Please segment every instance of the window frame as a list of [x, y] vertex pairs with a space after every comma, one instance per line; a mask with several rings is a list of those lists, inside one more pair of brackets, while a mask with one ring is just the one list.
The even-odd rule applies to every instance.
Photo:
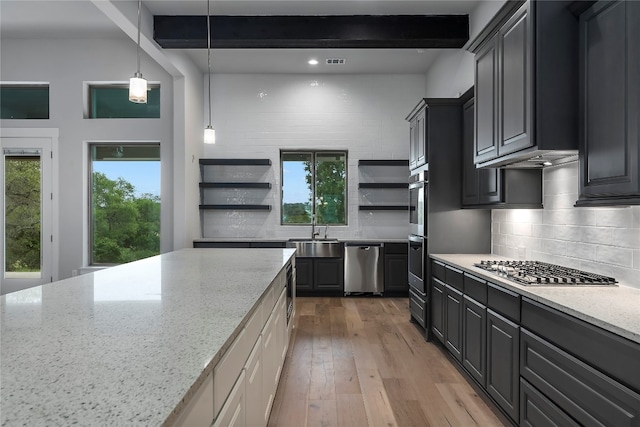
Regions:
[[[115, 147], [122, 146], [157, 146], [159, 155], [158, 162], [160, 162], [160, 197], [162, 193], [162, 170], [161, 145], [159, 141], [90, 141], [87, 148], [88, 158], [87, 156], [88, 184], [87, 190], [88, 214], [88, 249], [87, 258], [89, 267], [107, 267], [121, 265], [116, 263], [100, 263], [94, 261], [94, 235], [93, 200], [93, 174], [94, 170], [93, 165], [93, 147], [98, 146], [111, 146]], [[160, 216], [160, 230], [159, 237], [160, 241], [159, 248], [159, 253], [162, 253], [162, 214]], [[160, 207], [162, 212], [162, 199]]]
[[289, 154], [311, 154], [313, 167], [312, 174], [313, 177], [312, 182], [311, 197], [312, 203], [312, 215], [316, 215], [316, 164], [318, 154], [336, 154], [344, 156], [345, 175], [344, 180], [344, 223], [328, 224], [334, 226], [348, 226], [348, 213], [349, 209], [348, 198], [348, 150], [292, 150], [280, 149], [280, 156], [280, 226], [311, 226], [311, 223], [283, 223], [283, 217], [284, 205], [283, 201], [284, 195], [284, 177], [283, 156]]

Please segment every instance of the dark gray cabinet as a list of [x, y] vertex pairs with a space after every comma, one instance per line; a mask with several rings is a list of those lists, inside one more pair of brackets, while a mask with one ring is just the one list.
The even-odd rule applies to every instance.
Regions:
[[[476, 168], [474, 152], [474, 140], [473, 135], [475, 100], [472, 98], [463, 105], [463, 149], [462, 158], [463, 165], [462, 206], [468, 208], [542, 208], [542, 169], [514, 169]], [[473, 96], [473, 89], [472, 89], [462, 97]]]
[[519, 420], [519, 341], [520, 329], [518, 325], [490, 309], [487, 309], [487, 375], [486, 388], [488, 393], [505, 412], [514, 420]]
[[521, 378], [520, 383], [520, 427], [577, 427], [580, 425], [576, 422], [525, 380]]
[[576, 206], [640, 204], [640, 135], [639, 124], [640, 104], [640, 25], [640, 3], [635, 1], [599, 1], [580, 15], [580, 90], [579, 113], [580, 151], [580, 196]]
[[296, 258], [296, 294], [302, 296], [323, 295], [342, 296], [344, 288], [344, 276], [343, 257], [338, 258]]
[[404, 296], [408, 295], [409, 288], [408, 277], [408, 245], [405, 243], [385, 243], [384, 252], [384, 295], [389, 296], [389, 295]]
[[575, 106], [577, 98], [577, 88], [575, 83], [577, 72], [577, 19], [567, 7], [571, 2], [557, 1], [508, 1], [488, 25], [470, 44], [470, 49], [475, 55], [475, 162], [483, 167], [498, 167], [527, 159], [548, 150], [577, 152], [577, 112]]
[[410, 145], [409, 164], [411, 170], [417, 168], [428, 162], [427, 157], [426, 135], [427, 133], [426, 124], [427, 106], [423, 101], [413, 110], [407, 118], [410, 124]]
[[445, 346], [456, 359], [461, 362], [462, 360], [462, 337], [462, 323], [463, 305], [462, 292], [455, 289], [450, 286], [446, 285], [445, 304]]
[[430, 297], [431, 301], [429, 305], [431, 314], [431, 329], [434, 336], [443, 343], [445, 342], [445, 313], [446, 291], [446, 285], [434, 276], [432, 279], [432, 291]]
[[486, 386], [486, 306], [465, 295], [463, 300], [462, 317], [463, 342], [462, 343], [462, 361], [463, 365], [472, 376], [484, 387]]

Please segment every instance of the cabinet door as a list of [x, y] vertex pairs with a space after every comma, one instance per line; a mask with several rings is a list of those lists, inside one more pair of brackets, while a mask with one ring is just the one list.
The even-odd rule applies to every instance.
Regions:
[[344, 287], [343, 258], [314, 258], [314, 278], [315, 290], [320, 291], [334, 291], [343, 292]]
[[631, 196], [640, 197], [639, 156], [640, 135], [639, 131], [640, 73], [640, 27], [640, 3], [633, 1], [622, 1], [608, 2], [600, 1], [580, 16], [580, 144], [581, 197], [592, 197]]
[[245, 367], [245, 398], [249, 405], [247, 405], [245, 414], [247, 425], [258, 427], [266, 425], [264, 422], [264, 414], [266, 411], [266, 400], [263, 394], [263, 371], [262, 348], [262, 338], [259, 336]]
[[445, 311], [446, 285], [436, 278], [432, 278], [432, 289], [430, 302], [431, 322], [431, 328], [433, 333], [437, 339], [444, 343], [445, 331]]
[[245, 411], [245, 372], [243, 370], [220, 412], [216, 420], [213, 425], [213, 427], [241, 427], [246, 426]]
[[486, 307], [465, 295], [463, 303], [463, 342], [462, 346], [463, 352], [463, 365], [472, 376], [484, 387], [486, 386]]
[[313, 290], [313, 259], [309, 258], [296, 258], [296, 290], [299, 294], [300, 291], [304, 292]]
[[525, 427], [576, 427], [580, 425], [576, 422], [525, 380], [521, 378], [520, 383], [520, 426]]
[[455, 358], [462, 362], [462, 298], [463, 300], [462, 293], [455, 289], [447, 285], [446, 287], [445, 328], [445, 345]]
[[498, 63], [496, 41], [498, 40], [494, 37], [476, 54], [475, 59], [475, 139], [474, 162], [478, 163], [495, 158], [498, 154], [497, 117], [497, 79]]
[[416, 146], [416, 167], [422, 166], [428, 162], [427, 155], [427, 142], [428, 128], [427, 130], [428, 123], [427, 121], [428, 107], [426, 107], [418, 113], [416, 117], [416, 126], [417, 130], [416, 134], [417, 138], [415, 142]]
[[408, 278], [408, 259], [407, 255], [384, 255], [384, 273], [385, 277], [384, 286], [385, 295], [388, 292], [407, 293], [409, 289]]
[[532, 57], [532, 37], [531, 20], [529, 14], [529, 2], [526, 3], [513, 15], [501, 29], [498, 34], [499, 85], [498, 89], [499, 103], [499, 140], [498, 155], [500, 156], [529, 147], [534, 143], [531, 135], [532, 115], [532, 83], [531, 79]]
[[409, 165], [410, 169], [416, 169], [416, 161], [417, 157], [416, 153], [417, 145], [417, 121], [415, 117], [410, 121], [409, 156]]
[[479, 203], [479, 197], [478, 192], [479, 188], [478, 181], [478, 170], [475, 165], [474, 158], [474, 100], [470, 99], [463, 107], [463, 123], [462, 166], [463, 172], [462, 205], [475, 205]]
[[276, 390], [274, 386], [274, 381], [278, 368], [278, 359], [277, 340], [275, 328], [275, 309], [271, 314], [263, 330], [262, 337], [262, 354], [263, 362], [262, 393], [266, 403], [263, 408], [266, 411], [262, 414], [265, 426], [268, 421]]
[[496, 168], [486, 168], [478, 170], [479, 196], [479, 203], [484, 204], [499, 203], [504, 201], [503, 192], [503, 185], [504, 171]]
[[487, 379], [486, 388], [488, 393], [513, 420], [519, 420], [519, 326], [496, 313], [490, 309], [487, 309]]

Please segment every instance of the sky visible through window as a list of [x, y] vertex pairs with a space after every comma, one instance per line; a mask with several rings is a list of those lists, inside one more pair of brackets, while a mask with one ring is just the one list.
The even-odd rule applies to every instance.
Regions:
[[93, 171], [104, 173], [109, 179], [114, 180], [121, 177], [130, 183], [135, 186], [135, 192], [136, 196], [149, 193], [160, 197], [160, 161], [99, 161], [93, 160]]
[[304, 168], [304, 162], [297, 162], [289, 161], [283, 164], [284, 170], [284, 175], [287, 187], [283, 193], [283, 203], [305, 203], [309, 202], [309, 189], [306, 180], [307, 173]]

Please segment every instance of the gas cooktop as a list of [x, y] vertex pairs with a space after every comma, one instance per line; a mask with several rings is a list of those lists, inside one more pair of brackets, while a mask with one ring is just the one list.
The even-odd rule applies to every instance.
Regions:
[[522, 285], [533, 286], [615, 286], [617, 282], [614, 278], [587, 272], [575, 269], [537, 261], [508, 261], [484, 260], [473, 265]]

